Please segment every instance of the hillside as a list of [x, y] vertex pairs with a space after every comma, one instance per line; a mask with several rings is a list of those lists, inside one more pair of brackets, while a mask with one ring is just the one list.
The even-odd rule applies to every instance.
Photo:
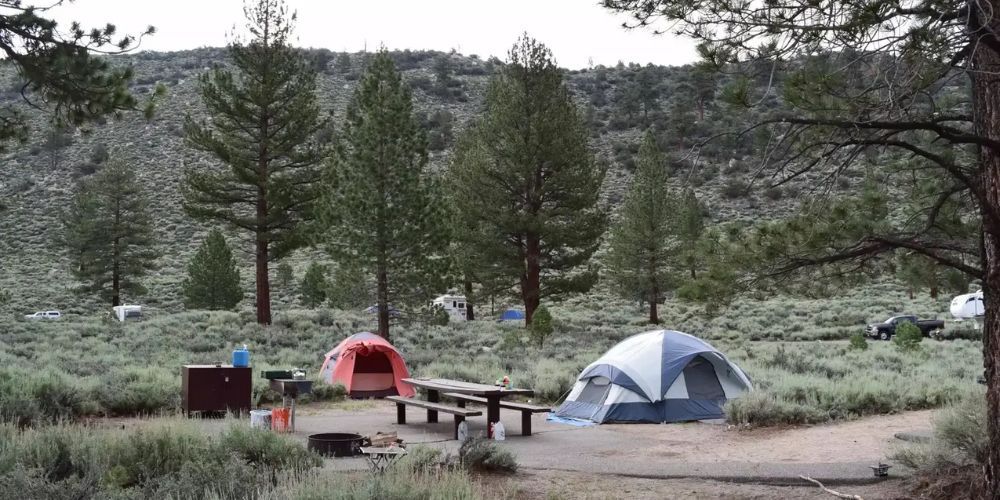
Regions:
[[[199, 116], [203, 113], [196, 77], [214, 65], [225, 63], [225, 49], [205, 49], [169, 53], [142, 53], [119, 57], [121, 63], [135, 66], [135, 92], [145, 94], [159, 81], [169, 90], [152, 121], [135, 114], [65, 136], [48, 131], [43, 115], [23, 105], [33, 122], [31, 140], [3, 155], [0, 180], [0, 200], [6, 208], [0, 215], [0, 288], [14, 295], [5, 309], [14, 315], [53, 307], [75, 314], [93, 313], [104, 305], [73, 292], [74, 283], [56, 240], [61, 229], [59, 217], [73, 190], [75, 180], [98, 169], [101, 148], [128, 161], [148, 189], [157, 218], [161, 257], [158, 270], [146, 279], [149, 295], [137, 299], [155, 309], [174, 311], [181, 309], [178, 286], [188, 259], [207, 231], [206, 226], [187, 217], [181, 209], [180, 186], [184, 169], [211, 166], [211, 160], [185, 146], [181, 129], [185, 115]], [[734, 126], [735, 118], [713, 100], [711, 91], [691, 67], [620, 66], [567, 72], [567, 80], [592, 131], [592, 148], [609, 171], [604, 188], [605, 202], [612, 205], [620, 199], [630, 179], [631, 158], [642, 130], [652, 126], [663, 147], [671, 153], [676, 186], [693, 186], [714, 221], [769, 218], [793, 208], [796, 188], [750, 190], [743, 180], [754, 163], [751, 142], [717, 142], [697, 152], [689, 148], [701, 138]], [[393, 54], [414, 90], [416, 106], [427, 122], [432, 149], [431, 167], [438, 171], [446, 165], [452, 140], [481, 107], [487, 82], [496, 62], [455, 54], [402, 51]], [[312, 51], [320, 73], [318, 91], [322, 104], [331, 111], [334, 125], [339, 123], [367, 54], [338, 54], [327, 51]], [[0, 71], [0, 101], [19, 101], [18, 84], [8, 67]], [[324, 255], [306, 249], [290, 257], [298, 278], [310, 259], [323, 259]], [[251, 260], [246, 252], [243, 276], [250, 294]], [[278, 304], [294, 299], [278, 288], [276, 296]]]

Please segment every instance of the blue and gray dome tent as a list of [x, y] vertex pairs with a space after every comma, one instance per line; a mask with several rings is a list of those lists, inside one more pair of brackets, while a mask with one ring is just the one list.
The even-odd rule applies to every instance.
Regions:
[[642, 333], [625, 339], [583, 370], [566, 400], [555, 412], [557, 416], [589, 420], [599, 423], [622, 422], [673, 422], [723, 418], [723, 406], [727, 400], [737, 398], [752, 389], [751, 380], [741, 369], [708, 343], [691, 335], [669, 330]]

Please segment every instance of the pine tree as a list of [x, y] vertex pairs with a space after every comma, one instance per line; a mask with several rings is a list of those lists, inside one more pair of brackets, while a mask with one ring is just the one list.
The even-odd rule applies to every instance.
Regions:
[[119, 159], [111, 159], [102, 171], [80, 185], [71, 205], [71, 210], [81, 210], [78, 214], [64, 214], [66, 248], [72, 263], [71, 270], [76, 277], [85, 283], [83, 290], [97, 293], [110, 300], [112, 306], [122, 305], [124, 292], [131, 296], [145, 294], [145, 289], [138, 280], [155, 267], [156, 253], [153, 249], [155, 241], [152, 218], [149, 213], [147, 199], [133, 170]]
[[508, 62], [491, 81], [486, 98], [486, 108], [480, 123], [468, 130], [483, 152], [465, 163], [453, 165], [450, 173], [457, 207], [480, 227], [469, 234], [480, 262], [489, 263], [481, 272], [505, 279], [508, 287], [519, 286], [528, 325], [542, 298], [588, 290], [596, 280], [596, 271], [585, 269], [606, 226], [606, 215], [597, 205], [605, 171], [596, 165], [588, 143], [588, 134], [549, 50], [544, 45], [524, 35], [510, 52]]
[[85, 182], [78, 185], [75, 193], [61, 219], [63, 230], [60, 235], [60, 242], [65, 249], [75, 273], [84, 273], [92, 248], [102, 244], [102, 230], [100, 226], [102, 222], [99, 217], [101, 210], [100, 201], [96, 191], [90, 188], [90, 184]]
[[409, 88], [396, 69], [387, 51], [381, 50], [371, 60], [349, 104], [336, 153], [329, 165], [326, 194], [323, 201], [323, 226], [329, 228], [326, 237], [328, 251], [343, 265], [365, 270], [375, 278], [378, 315], [378, 334], [389, 338], [389, 303], [422, 303], [433, 294], [447, 266], [447, 260], [443, 256], [448, 246], [446, 215], [436, 183], [424, 171], [427, 163], [426, 136], [414, 116]]
[[[449, 185], [445, 188], [448, 194], [448, 205], [451, 212], [449, 224], [454, 228], [449, 253], [453, 260], [452, 268], [459, 276], [466, 299], [466, 319], [474, 322], [476, 314], [476, 307], [481, 297], [498, 292], [489, 290], [489, 284], [484, 282], [489, 274], [482, 272], [489, 264], [480, 260], [480, 255], [476, 247], [477, 231], [482, 231], [482, 225], [478, 223], [474, 214], [465, 211], [454, 196], [462, 186]], [[452, 152], [450, 167], [452, 171], [472, 162], [483, 161], [482, 150], [474, 138], [474, 134], [465, 134]], [[448, 176], [446, 180], [451, 181], [454, 177]]]
[[[100, 57], [96, 53], [117, 54], [130, 52], [142, 36], [153, 34], [155, 28], [149, 27], [138, 37], [130, 35], [119, 36], [114, 25], [110, 24], [94, 29], [87, 29], [75, 23], [66, 28], [44, 17], [48, 8], [23, 5], [21, 0], [0, 0], [0, 51], [5, 55], [4, 59], [21, 81], [17, 83], [22, 96], [35, 108], [42, 107], [49, 115], [49, 120], [58, 128], [71, 128], [99, 120], [104, 116], [138, 108], [138, 102], [128, 89], [134, 73], [130, 66], [114, 67], [112, 58]], [[0, 112], [0, 152], [6, 151], [10, 141], [27, 141], [29, 134], [29, 118], [14, 103], [5, 103]], [[152, 112], [152, 99], [145, 104], [147, 114]], [[158, 87], [156, 96], [163, 91]]]
[[268, 271], [270, 262], [305, 244], [304, 227], [310, 219], [325, 149], [315, 141], [317, 134], [325, 127], [316, 98], [316, 73], [311, 62], [303, 52], [288, 45], [295, 15], [289, 16], [281, 0], [258, 0], [256, 4], [245, 9], [251, 41], [245, 44], [236, 42], [227, 47], [233, 69], [220, 67], [200, 77], [201, 95], [211, 121], [196, 122], [189, 116], [184, 124], [187, 142], [195, 148], [209, 153], [224, 164], [225, 168], [189, 169], [185, 177], [185, 208], [193, 217], [221, 221], [253, 234], [255, 248], [256, 311], [258, 324], [271, 324], [271, 290]]
[[333, 274], [332, 280], [327, 292], [327, 296], [330, 307], [347, 310], [367, 307], [371, 305], [373, 295], [370, 277], [365, 274], [363, 270], [357, 268], [342, 265], [337, 268]]
[[302, 305], [309, 308], [314, 308], [320, 306], [326, 301], [328, 285], [327, 280], [327, 271], [326, 267], [313, 261], [307, 269], [303, 277], [299, 288]]
[[668, 171], [665, 157], [658, 149], [652, 133], [647, 131], [640, 147], [635, 175], [630, 188], [619, 210], [619, 221], [611, 228], [610, 249], [607, 258], [608, 271], [617, 288], [628, 298], [638, 297], [649, 305], [649, 322], [655, 324], [660, 322], [657, 309], [658, 301], [673, 283], [671, 262], [674, 257], [676, 244], [678, 203], [674, 199], [674, 195], [668, 187]]
[[277, 283], [281, 290], [285, 293], [289, 292], [293, 286], [295, 281], [294, 270], [291, 265], [287, 261], [283, 261], [278, 264], [276, 269], [277, 279]]
[[233, 310], [245, 295], [240, 285], [240, 276], [236, 261], [221, 231], [217, 230], [211, 231], [194, 256], [188, 266], [188, 276], [181, 285], [185, 299], [185, 308], [190, 309], [221, 310]]
[[677, 255], [680, 260], [680, 268], [688, 272], [692, 280], [697, 279], [697, 272], [703, 265], [703, 253], [700, 242], [704, 229], [704, 211], [702, 206], [693, 190], [689, 188], [684, 190], [676, 207], [676, 211], [673, 215], [675, 232], [678, 242]]

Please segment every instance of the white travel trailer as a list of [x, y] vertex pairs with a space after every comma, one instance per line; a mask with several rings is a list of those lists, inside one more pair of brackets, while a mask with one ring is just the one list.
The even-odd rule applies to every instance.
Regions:
[[123, 305], [121, 306], [113, 306], [111, 314], [112, 318], [120, 322], [124, 322], [128, 319], [135, 320], [142, 318], [142, 307], [139, 305]]
[[980, 289], [978, 292], [960, 295], [955, 297], [951, 302], [950, 309], [951, 314], [958, 320], [969, 319], [976, 319], [984, 316], [985, 312], [985, 307], [983, 293]]
[[467, 321], [466, 310], [466, 297], [462, 295], [443, 295], [434, 299], [431, 305], [443, 308], [449, 314], [450, 320]]

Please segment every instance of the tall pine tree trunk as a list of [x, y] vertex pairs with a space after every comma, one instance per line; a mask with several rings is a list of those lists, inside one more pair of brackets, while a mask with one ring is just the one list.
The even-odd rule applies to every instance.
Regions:
[[272, 321], [270, 298], [269, 271], [269, 254], [268, 241], [260, 234], [258, 234], [255, 253], [256, 265], [256, 315], [258, 324], [265, 325], [270, 325]]
[[[256, 314], [258, 324], [269, 326], [272, 322], [269, 277], [269, 242], [266, 236], [267, 212], [267, 195], [265, 187], [259, 187], [256, 211], [257, 225], [257, 231], [255, 244], [256, 288]], [[266, 165], [262, 165], [258, 168], [266, 169]]]
[[522, 276], [522, 297], [525, 309], [525, 325], [529, 327], [532, 323], [533, 314], [540, 304], [540, 258], [541, 254], [540, 239], [537, 235], [531, 234], [526, 235], [525, 262], [525, 270]]
[[[996, 224], [989, 211], [996, 212], [1000, 207], [1000, 152], [993, 148], [981, 146], [978, 159], [982, 170], [982, 186], [988, 204], [983, 209], [983, 288], [986, 307], [983, 330], [984, 365], [987, 388], [989, 455], [983, 467], [988, 498], [1000, 498], [1000, 301], [1000, 225]], [[973, 58], [972, 86], [975, 133], [993, 140], [1000, 140], [1000, 52], [990, 43], [977, 44]], [[969, 4], [969, 8], [981, 16], [987, 11], [993, 18], [977, 20], [989, 27], [994, 34], [1000, 30], [1000, 0], [991, 0], [978, 5]], [[987, 34], [995, 42], [997, 38], [992, 34]], [[980, 35], [974, 33], [973, 37], [978, 39]]]
[[389, 338], [389, 322], [388, 281], [386, 265], [383, 262], [377, 265], [377, 305], [378, 327], [377, 334], [388, 340]]
[[469, 321], [473, 321], [475, 320], [473, 303], [472, 299], [473, 289], [473, 284], [470, 278], [466, 275], [464, 282], [464, 287], [466, 302], [466, 319]]
[[660, 322], [658, 315], [658, 303], [657, 299], [659, 294], [659, 288], [655, 283], [651, 291], [652, 292], [649, 298], [649, 322], [652, 324], [659, 324]]
[[[262, 110], [258, 125], [261, 141], [258, 147], [257, 156], [257, 176], [259, 180], [256, 204], [256, 249], [255, 253], [256, 261], [256, 299], [257, 323], [263, 325], [268, 325], [272, 324], [269, 275], [269, 258], [268, 191], [267, 187], [269, 182], [269, 149], [267, 141], [270, 131], [269, 108], [265, 105]], [[264, 24], [264, 44], [267, 45], [269, 24]]]
[[[120, 237], [115, 237], [113, 242], [112, 281], [112, 307], [121, 305], [120, 295], [121, 285], [120, 273], [121, 255]], [[116, 192], [114, 202], [114, 232], [120, 234], [122, 222], [121, 219], [122, 214], [121, 201], [118, 196], [120, 193]]]
[[[120, 238], [115, 238], [113, 245], [112, 280], [112, 305], [113, 307], [121, 305], [120, 294], [121, 296], [120, 261]], [[116, 212], [116, 221], [120, 215]]]

